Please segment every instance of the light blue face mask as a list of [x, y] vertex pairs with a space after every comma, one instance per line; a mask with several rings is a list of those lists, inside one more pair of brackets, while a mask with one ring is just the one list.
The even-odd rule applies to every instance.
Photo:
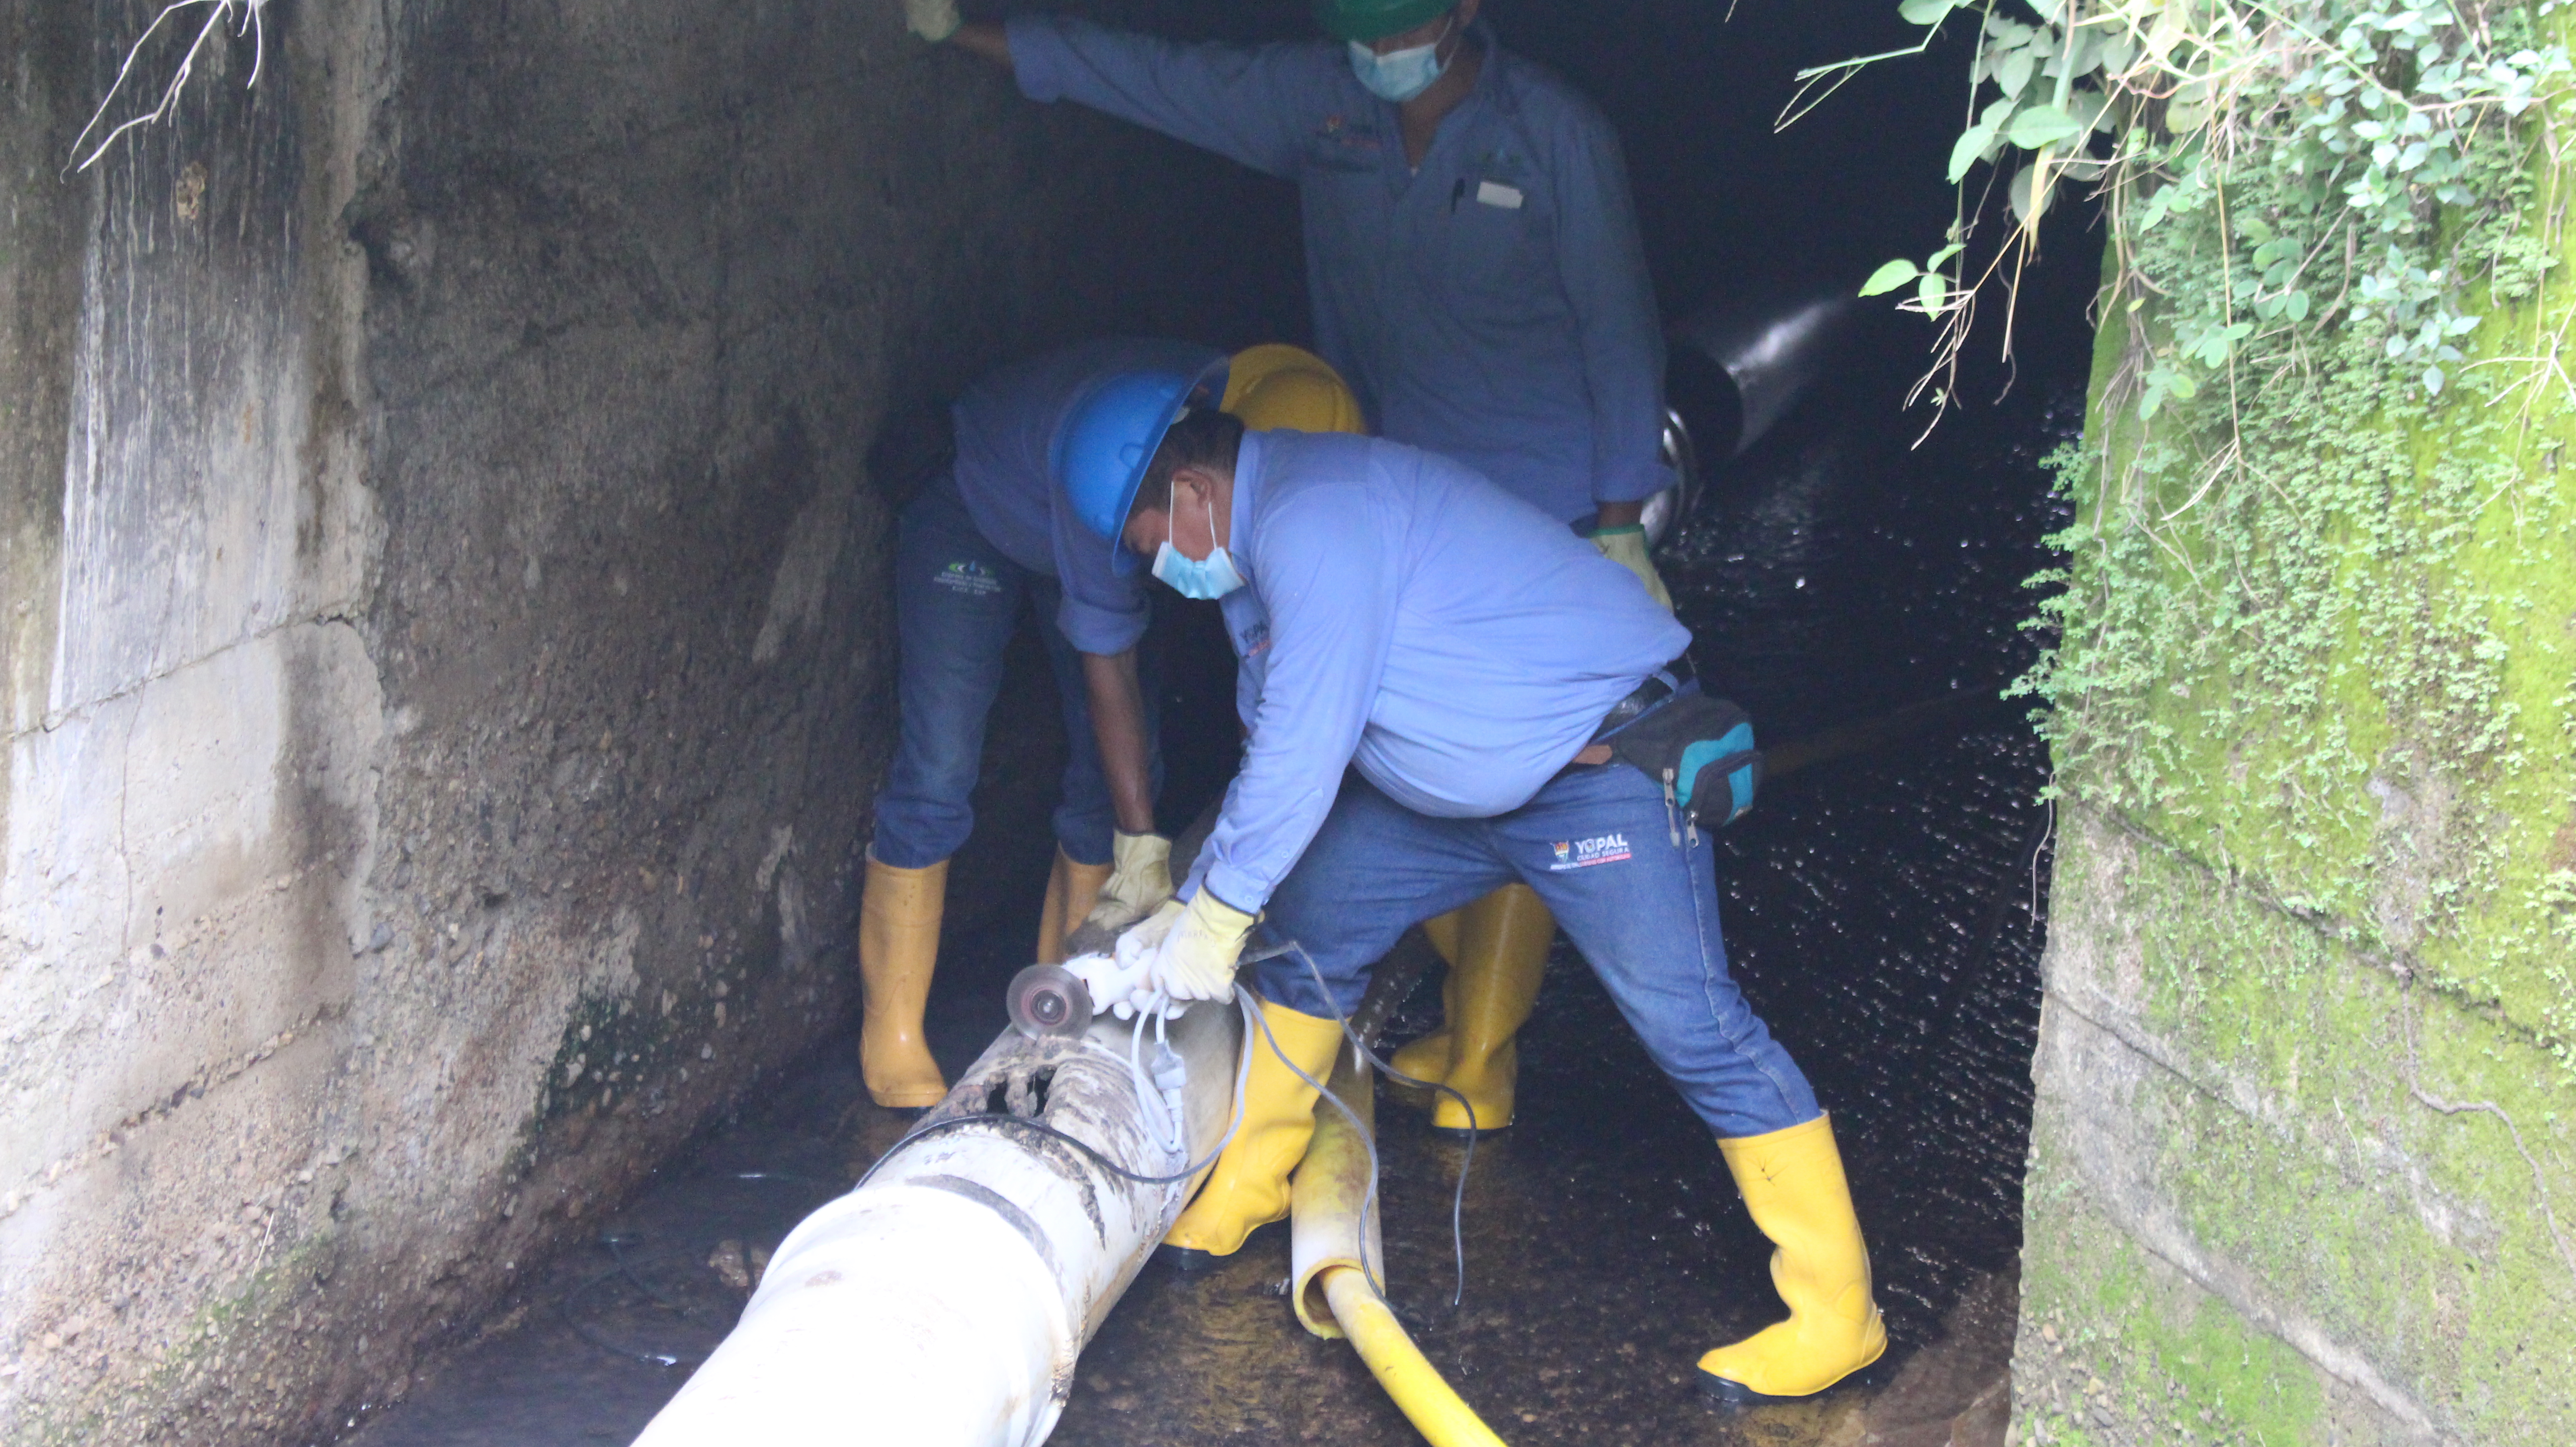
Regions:
[[1214, 548], [1205, 560], [1193, 560], [1178, 552], [1167, 539], [1161, 546], [1153, 563], [1152, 574], [1188, 599], [1216, 600], [1244, 586], [1245, 581], [1235, 567], [1228, 550], [1221, 546]]
[[[1218, 599], [1245, 586], [1245, 581], [1235, 566], [1228, 550], [1221, 545], [1213, 546], [1207, 559], [1194, 560], [1179, 552], [1167, 537], [1159, 548], [1152, 567], [1152, 575], [1188, 598], [1205, 601]], [[1212, 507], [1209, 529], [1213, 535]]]
[[1352, 68], [1359, 82], [1372, 93], [1392, 103], [1401, 104], [1421, 94], [1444, 74], [1446, 67], [1438, 52], [1448, 37], [1456, 16], [1453, 10], [1450, 21], [1430, 43], [1381, 54], [1362, 42], [1347, 42]]

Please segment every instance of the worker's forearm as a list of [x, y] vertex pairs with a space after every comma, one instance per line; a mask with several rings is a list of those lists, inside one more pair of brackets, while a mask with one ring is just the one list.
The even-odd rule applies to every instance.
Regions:
[[1640, 524], [1644, 507], [1644, 500], [1604, 501], [1598, 503], [1596, 528], [1601, 529], [1636, 525]]
[[961, 26], [950, 38], [950, 42], [1010, 70], [1014, 65], [1005, 29], [1002, 25], [988, 22], [969, 22]]
[[1152, 833], [1154, 828], [1149, 742], [1134, 650], [1112, 655], [1081, 654], [1093, 729], [1119, 830], [1133, 834]]

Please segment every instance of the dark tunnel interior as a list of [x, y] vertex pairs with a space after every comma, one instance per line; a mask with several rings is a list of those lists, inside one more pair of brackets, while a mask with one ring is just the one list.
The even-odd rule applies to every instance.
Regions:
[[[2080, 205], [2049, 218], [2040, 264], [2024, 275], [2008, 361], [1995, 317], [1982, 319], [1944, 416], [1905, 400], [1929, 361], [1930, 325], [1875, 298], [1821, 385], [1749, 452], [1721, 466], [1661, 561], [1709, 688], [1743, 703], [1774, 748], [1899, 715], [1910, 726], [1777, 779], [1718, 848], [1729, 953], [1752, 1002], [1805, 1067], [1837, 1123], [1894, 1343], [1870, 1390], [1904, 1377], [1925, 1413], [1962, 1413], [2009, 1352], [2048, 862], [2047, 754], [2006, 689], [2043, 643], [2025, 624], [2061, 513], [2041, 460], [2081, 429], [2099, 241]], [[1686, 1383], [1692, 1357], [1773, 1311], [1765, 1243], [1742, 1213], [1718, 1155], [1562, 937], [1523, 1049], [1522, 1123], [1478, 1147], [1465, 1194], [1465, 1304], [1450, 1306], [1449, 1194], [1464, 1161], [1403, 1099], [1381, 1103], [1391, 1297], [1436, 1365], [1513, 1442], [1796, 1443], [1827, 1440], [1855, 1407], [1807, 1404], [1718, 1417]], [[1881, 262], [1939, 246], [1954, 204], [1941, 173], [1959, 121], [1968, 56], [1962, 43], [1870, 67], [1790, 126], [1775, 129], [1800, 68], [1912, 43], [1888, 0], [1726, 5], [1709, 0], [1495, 0], [1485, 9], [1504, 43], [1557, 69], [1600, 102], [1624, 141], [1659, 302], [1671, 322], [1716, 304], [1845, 292]], [[467, 1339], [444, 1368], [349, 1439], [373, 1447], [626, 1441], [721, 1335], [742, 1299], [710, 1259], [755, 1257], [900, 1134], [905, 1121], [866, 1103], [844, 1035], [703, 1138]], [[1277, 1292], [1286, 1246], [1264, 1236], [1225, 1269], [1188, 1279], [1150, 1266], [1089, 1352], [1055, 1442], [1413, 1441], [1348, 1349], [1298, 1332]], [[1002, 1026], [1001, 987], [1025, 959], [1053, 844], [1044, 824], [1065, 746], [1037, 638], [1024, 628], [986, 758], [933, 999], [931, 1037], [952, 1077]], [[1207, 252], [1134, 309], [1140, 330], [1188, 317], [1194, 338], [1223, 347], [1308, 338], [1293, 188], [1231, 169], [1209, 171]], [[1232, 660], [1213, 607], [1163, 595], [1147, 649], [1159, 672], [1169, 777], [1158, 812], [1176, 830], [1218, 794], [1233, 763]], [[1299, 0], [1103, 8], [1101, 13], [1176, 36], [1260, 40], [1312, 34]], [[1399, 1041], [1439, 1016], [1430, 980], [1390, 1032]], [[1947, 1342], [1943, 1366], [1905, 1376], [1921, 1349]]]

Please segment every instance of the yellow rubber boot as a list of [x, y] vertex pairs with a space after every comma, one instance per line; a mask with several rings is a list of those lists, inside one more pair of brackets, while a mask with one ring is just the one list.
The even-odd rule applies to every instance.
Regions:
[[1451, 1063], [1451, 1037], [1448, 1021], [1457, 1014], [1456, 994], [1461, 929], [1469, 906], [1463, 906], [1423, 922], [1421, 928], [1445, 965], [1442, 986], [1443, 1022], [1437, 1030], [1403, 1046], [1389, 1060], [1396, 1072], [1416, 1079], [1445, 1082]]
[[1886, 1330], [1872, 1296], [1870, 1264], [1828, 1118], [1819, 1116], [1815, 1121], [1758, 1136], [1718, 1141], [1753, 1221], [1775, 1245], [1771, 1271], [1777, 1291], [1790, 1308], [1791, 1316], [1742, 1341], [1710, 1351], [1698, 1361], [1703, 1392], [1730, 1404], [1813, 1395], [1877, 1360], [1886, 1348]]
[[1092, 912], [1101, 889], [1112, 873], [1112, 863], [1089, 865], [1073, 861], [1060, 846], [1055, 853], [1033, 958], [1039, 963], [1056, 964], [1064, 960], [1066, 936]]
[[860, 1051], [863, 1080], [872, 1099], [882, 1107], [919, 1108], [937, 1104], [946, 1094], [945, 1080], [928, 1050], [923, 1025], [924, 1009], [936, 962], [948, 861], [913, 870], [889, 866], [868, 858], [859, 927], [859, 954], [863, 992], [863, 1016]]
[[1316, 1081], [1327, 1079], [1343, 1037], [1337, 1021], [1308, 1016], [1266, 1000], [1261, 1007], [1270, 1035], [1254, 1038], [1240, 1125], [1204, 1185], [1164, 1239], [1167, 1246], [1203, 1256], [1231, 1256], [1255, 1228], [1286, 1218], [1290, 1208], [1289, 1175], [1302, 1159], [1312, 1135], [1318, 1092], [1281, 1061], [1281, 1052]]
[[1517, 1069], [1516, 1036], [1532, 1012], [1554, 934], [1553, 919], [1534, 891], [1518, 883], [1504, 886], [1458, 911], [1452, 967], [1444, 985], [1444, 1030], [1411, 1045], [1392, 1062], [1400, 1072], [1451, 1086], [1473, 1106], [1472, 1125], [1467, 1108], [1445, 1093], [1435, 1096], [1432, 1127], [1448, 1133], [1487, 1132], [1508, 1127], [1514, 1117]]

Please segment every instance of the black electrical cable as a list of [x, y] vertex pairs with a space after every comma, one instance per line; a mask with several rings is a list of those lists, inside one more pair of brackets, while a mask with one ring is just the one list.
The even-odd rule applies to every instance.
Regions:
[[[1224, 1137], [1205, 1157], [1170, 1175], [1153, 1175], [1131, 1171], [1089, 1143], [1037, 1120], [1006, 1113], [988, 1113], [950, 1117], [917, 1125], [878, 1157], [851, 1190], [861, 1188], [889, 1161], [911, 1143], [931, 1135], [972, 1125], [1004, 1124], [1067, 1144], [1114, 1176], [1136, 1184], [1162, 1186], [1188, 1181], [1213, 1164], [1240, 1128], [1243, 1110], [1243, 1082], [1249, 1071], [1251, 1042], [1247, 1035], [1241, 1054], [1234, 1094], [1234, 1114]], [[1246, 1017], [1258, 1022], [1258, 1012], [1245, 1004]]]
[[[1119, 1163], [1088, 1142], [1037, 1120], [1003, 1112], [955, 1116], [918, 1125], [882, 1153], [852, 1189], [858, 1189], [907, 1146], [928, 1136], [979, 1125], [1001, 1125], [1068, 1145], [1110, 1175], [1139, 1185], [1164, 1186], [1190, 1180], [1214, 1162], [1239, 1129], [1244, 1108], [1242, 1082], [1248, 1070], [1250, 1042], [1248, 1038], [1235, 1092], [1235, 1117], [1226, 1134], [1208, 1156], [1176, 1173], [1159, 1175], [1136, 1172]], [[1463, 1202], [1476, 1148], [1476, 1109], [1463, 1093], [1444, 1083], [1417, 1079], [1394, 1069], [1360, 1038], [1327, 989], [1318, 965], [1297, 941], [1289, 941], [1243, 958], [1246, 965], [1293, 952], [1303, 961], [1345, 1038], [1366, 1063], [1393, 1081], [1446, 1095], [1458, 1102], [1470, 1122], [1459, 1176], [1453, 1195], [1451, 1220], [1455, 1277], [1451, 1309], [1463, 1306], [1464, 1282]], [[1369, 1150], [1372, 1170], [1365, 1203], [1373, 1210], [1378, 1201], [1379, 1164], [1376, 1140], [1347, 1103], [1291, 1060], [1274, 1036], [1248, 989], [1236, 985], [1237, 1004], [1280, 1062], [1345, 1116]], [[1363, 1259], [1362, 1270], [1373, 1292], [1384, 1302], [1387, 1296], [1370, 1263]]]
[[1074, 1148], [1101, 1169], [1121, 1179], [1141, 1185], [1169, 1185], [1188, 1180], [1206, 1167], [1202, 1164], [1168, 1175], [1142, 1174], [1126, 1168], [1086, 1141], [1037, 1120], [1010, 1114], [995, 1113], [952, 1117], [922, 1124], [889, 1148], [860, 1180], [862, 1186], [882, 1163], [904, 1147], [928, 1136], [970, 1126], [1001, 1125], [1060, 1142]]
[[581, 1319], [574, 1311], [574, 1303], [598, 1287], [622, 1276], [657, 1303], [684, 1316], [688, 1310], [667, 1301], [635, 1275], [624, 1258], [621, 1246], [635, 1237], [605, 1232], [599, 1240], [609, 1248], [618, 1265], [585, 1281], [564, 1296], [558, 1303], [559, 1314], [585, 1341], [612, 1355], [665, 1369], [699, 1364], [704, 1358], [640, 1349], [610, 1338]]
[[623, 1246], [640, 1241], [641, 1237], [628, 1233], [605, 1232], [598, 1238], [600, 1243], [608, 1247], [620, 1273], [639, 1290], [657, 1304], [679, 1316], [686, 1317], [691, 1314], [691, 1308], [683, 1304], [671, 1301], [637, 1275], [623, 1253]]

